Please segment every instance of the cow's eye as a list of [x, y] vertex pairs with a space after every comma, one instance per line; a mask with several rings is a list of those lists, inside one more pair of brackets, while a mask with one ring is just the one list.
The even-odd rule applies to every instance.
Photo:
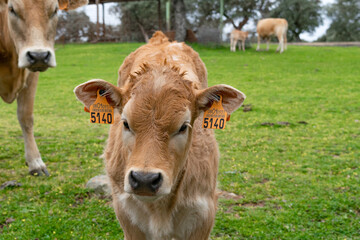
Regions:
[[9, 9], [10, 13], [15, 16], [18, 17], [18, 14], [17, 14], [12, 6], [10, 6]]
[[55, 8], [55, 9], [51, 16], [49, 17], [51, 18], [55, 17], [57, 15], [58, 9], [59, 8]]
[[128, 123], [125, 119], [123, 122], [124, 127], [126, 130], [130, 130], [130, 128]]
[[188, 126], [186, 123], [184, 123], [179, 130], [179, 133], [184, 133], [186, 130]]

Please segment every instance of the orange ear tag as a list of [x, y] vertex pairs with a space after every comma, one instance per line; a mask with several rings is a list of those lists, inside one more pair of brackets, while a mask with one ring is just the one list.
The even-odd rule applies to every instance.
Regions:
[[203, 124], [203, 128], [214, 129], [224, 129], [226, 124], [227, 118], [227, 113], [224, 109], [222, 105], [222, 96], [220, 96], [220, 100], [218, 101], [214, 101], [212, 105], [208, 110], [204, 112]]
[[100, 93], [100, 88], [97, 92], [97, 98], [95, 102], [90, 107], [90, 122], [93, 123], [108, 124], [112, 124], [114, 121], [114, 111], [113, 107], [109, 104], [105, 96], [101, 96]]

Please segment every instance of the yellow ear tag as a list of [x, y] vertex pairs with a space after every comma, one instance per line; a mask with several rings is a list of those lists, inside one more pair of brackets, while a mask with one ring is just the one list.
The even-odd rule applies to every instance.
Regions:
[[112, 124], [114, 121], [114, 111], [113, 107], [109, 104], [105, 96], [101, 96], [100, 93], [100, 88], [97, 92], [97, 98], [95, 102], [90, 107], [90, 122], [93, 123], [108, 124]]
[[214, 101], [212, 105], [209, 109], [204, 112], [203, 124], [203, 128], [214, 129], [224, 129], [226, 124], [227, 117], [227, 113], [224, 109], [222, 105], [222, 96], [220, 96], [219, 95], [220, 99], [219, 101]]

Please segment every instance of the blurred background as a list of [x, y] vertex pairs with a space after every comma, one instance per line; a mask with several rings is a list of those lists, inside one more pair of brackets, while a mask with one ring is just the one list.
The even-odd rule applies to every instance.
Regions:
[[205, 43], [212, 42], [218, 43], [228, 42], [229, 34], [234, 28], [250, 32], [250, 42], [256, 42], [256, 24], [259, 19], [271, 17], [284, 18], [289, 22], [288, 42], [309, 42], [360, 41], [360, 0], [354, 0], [214, 0], [149, 0], [135, 1], [113, 0], [90, 0], [89, 5], [74, 11], [60, 13], [56, 40], [61, 43], [72, 42], [146, 42], [155, 30], [163, 30], [172, 40]]

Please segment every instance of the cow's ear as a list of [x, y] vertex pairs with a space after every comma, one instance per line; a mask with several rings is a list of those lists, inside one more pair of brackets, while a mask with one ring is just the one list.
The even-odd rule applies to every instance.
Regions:
[[220, 100], [219, 96], [222, 95], [222, 104], [227, 113], [230, 114], [240, 107], [244, 101], [246, 97], [243, 93], [232, 87], [228, 85], [220, 84], [222, 85], [216, 85], [203, 90], [200, 90], [197, 94], [197, 101], [198, 107], [200, 111], [205, 111], [211, 107], [213, 102]]
[[59, 4], [59, 9], [62, 10], [72, 10], [82, 6], [88, 4], [88, 0], [58, 0]]
[[98, 90], [100, 90], [100, 95], [105, 96], [109, 104], [114, 107], [117, 107], [121, 105], [122, 94], [122, 90], [119, 88], [103, 80], [99, 79], [95, 79], [84, 83], [76, 87], [75, 86], [74, 92], [76, 96], [84, 105], [86, 107], [90, 110], [90, 106], [96, 101], [97, 95]]

